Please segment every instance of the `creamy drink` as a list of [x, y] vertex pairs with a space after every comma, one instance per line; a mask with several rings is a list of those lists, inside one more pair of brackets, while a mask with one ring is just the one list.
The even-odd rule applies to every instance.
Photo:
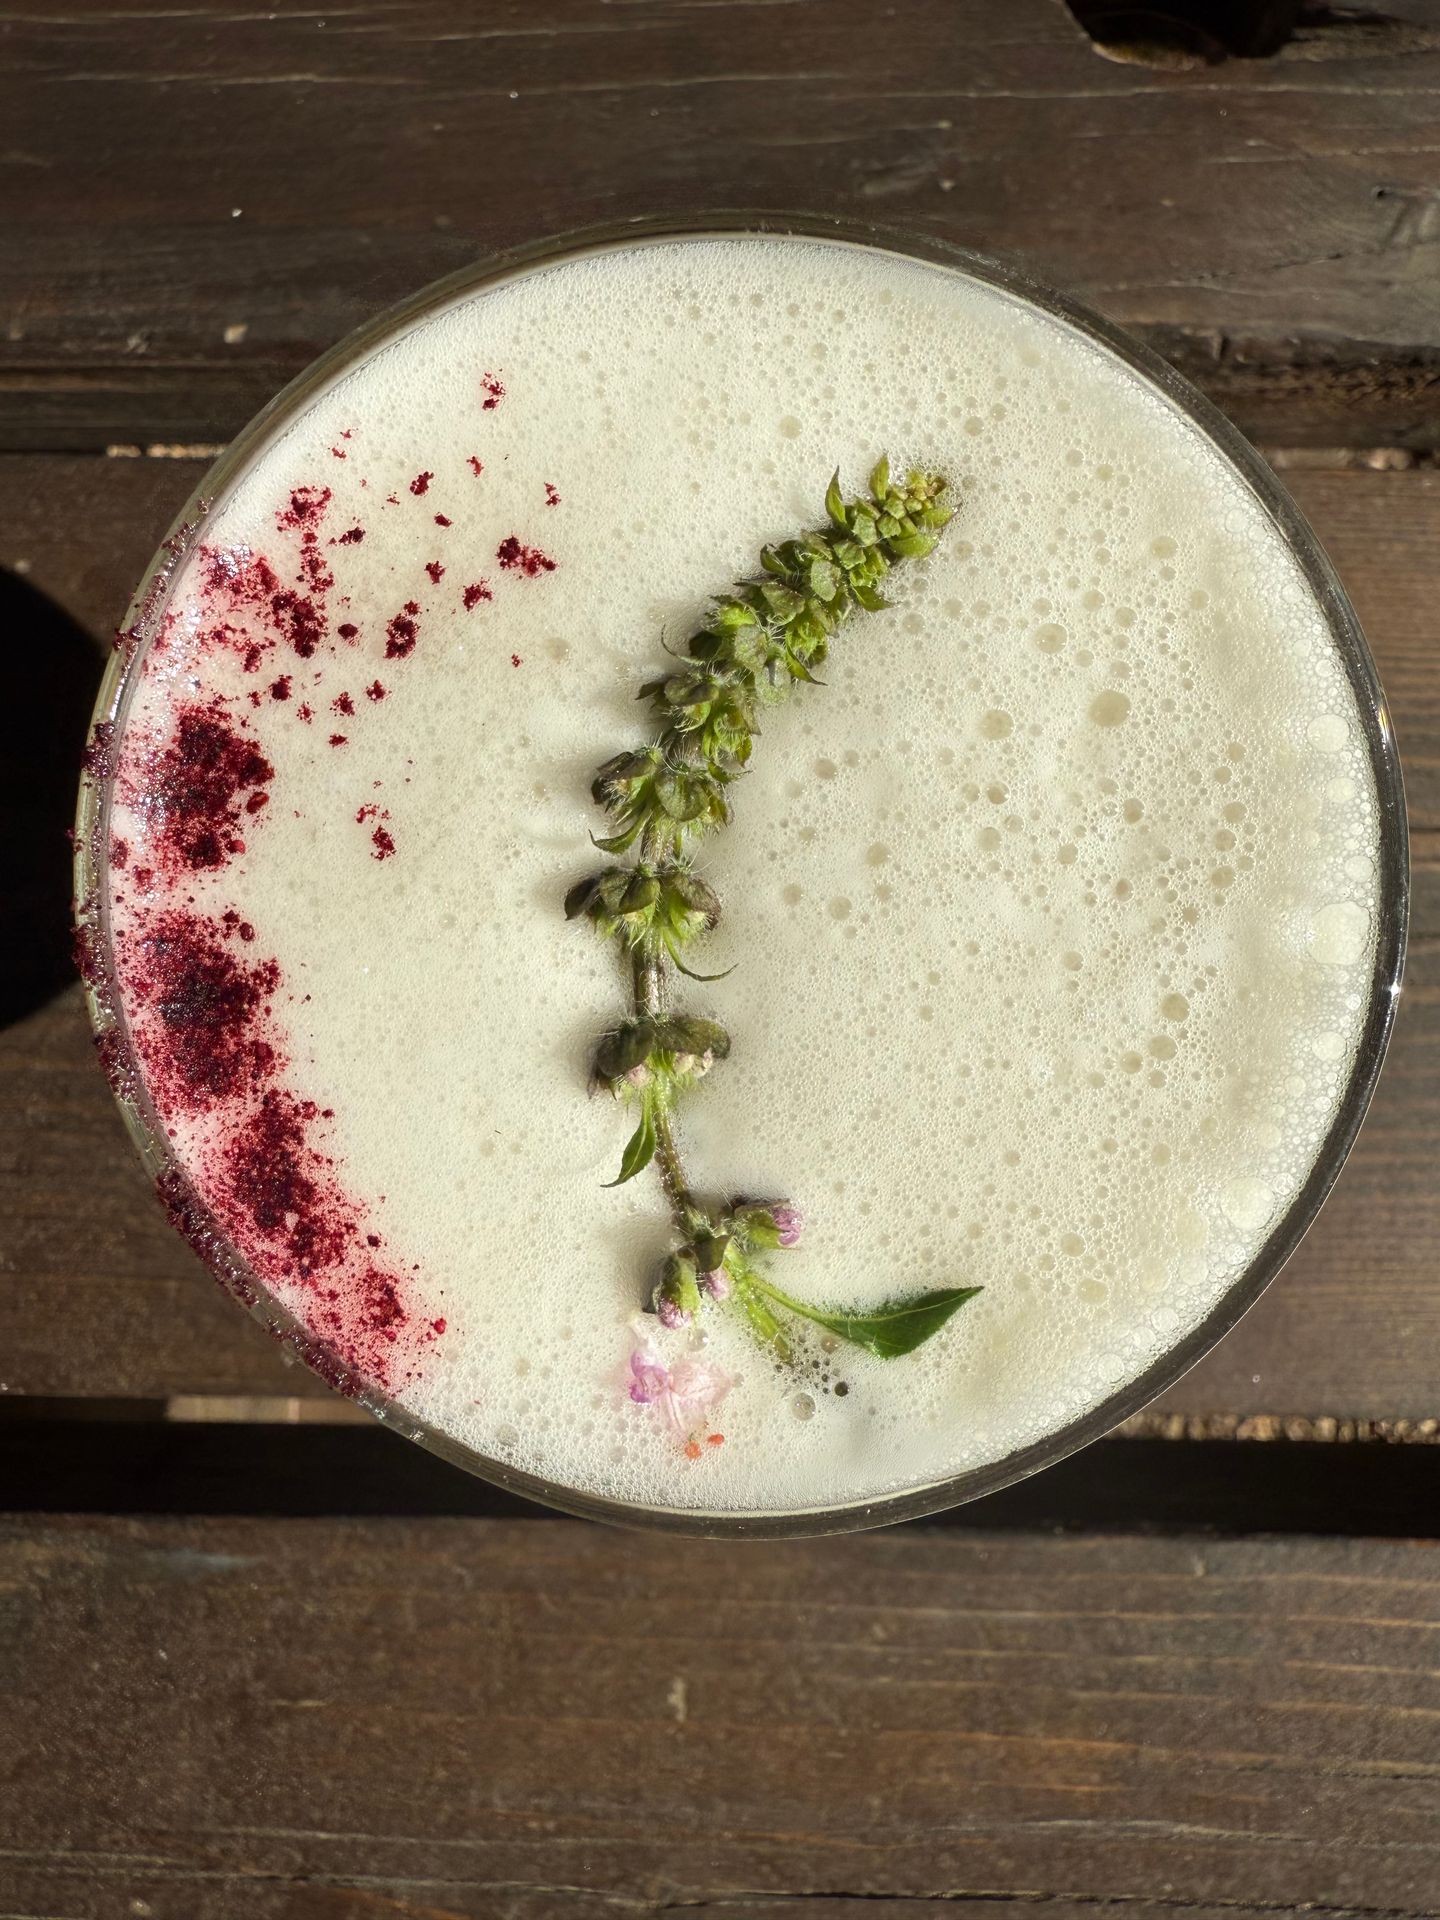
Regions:
[[[252, 1280], [291, 1317], [313, 1362], [503, 1468], [637, 1508], [770, 1515], [846, 1506], [933, 1484], [1047, 1439], [1144, 1373], [1214, 1311], [1291, 1209], [1334, 1128], [1370, 1010], [1381, 902], [1380, 809], [1365, 721], [1318, 600], [1261, 500], [1193, 421], [1118, 357], [1064, 321], [958, 272], [847, 244], [738, 237], [650, 241], [557, 262], [431, 307], [285, 413], [217, 497], [132, 641], [121, 706], [92, 749], [93, 786], [112, 795], [82, 944], [106, 1013], [101, 1047], [122, 1090], [149, 1106], [174, 1162], [161, 1181], [181, 1225], [243, 1293]], [[782, 1355], [725, 1299], [687, 1317], [646, 1311], [674, 1231], [655, 1166], [611, 1188], [636, 1110], [586, 1090], [596, 1038], [630, 1011], [627, 968], [561, 902], [601, 860], [594, 768], [654, 734], [637, 694], [769, 543], [821, 524], [832, 470], [850, 496], [884, 455], [949, 479], [953, 516], [934, 551], [895, 568], [885, 610], [845, 624], [816, 679], [767, 712], [727, 827], [695, 856], [724, 913], [690, 963], [713, 980], [674, 980], [687, 1011], [723, 1022], [732, 1044], [675, 1115], [694, 1185], [707, 1194], [785, 1197], [769, 1273], [796, 1300], [860, 1314], [930, 1289], [983, 1288], [912, 1351], [887, 1359], [798, 1317]]]

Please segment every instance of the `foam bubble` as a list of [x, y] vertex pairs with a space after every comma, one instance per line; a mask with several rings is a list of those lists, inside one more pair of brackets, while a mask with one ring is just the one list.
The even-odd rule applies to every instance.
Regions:
[[1313, 914], [1311, 952], [1316, 960], [1326, 966], [1354, 966], [1368, 950], [1370, 933], [1370, 915], [1364, 907], [1348, 900], [1330, 902]]

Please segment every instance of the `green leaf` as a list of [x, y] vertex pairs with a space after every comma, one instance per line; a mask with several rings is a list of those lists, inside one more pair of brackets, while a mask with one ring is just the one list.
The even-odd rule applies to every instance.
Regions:
[[888, 457], [882, 456], [873, 469], [869, 477], [869, 486], [872, 496], [882, 500], [889, 490], [890, 472]]
[[845, 531], [848, 527], [843, 498], [840, 486], [840, 475], [837, 467], [825, 494], [825, 506], [828, 517], [836, 528]]
[[682, 823], [695, 820], [705, 809], [706, 795], [692, 774], [668, 770], [657, 777], [655, 785], [655, 798], [663, 812], [672, 820]]
[[604, 875], [590, 875], [578, 882], [567, 892], [563, 903], [566, 919], [573, 919], [585, 913], [594, 901], [602, 883]]
[[928, 532], [905, 535], [901, 534], [892, 536], [888, 542], [891, 553], [900, 558], [918, 559], [927, 556], [938, 543], [938, 534]]
[[959, 1308], [982, 1291], [980, 1287], [940, 1289], [894, 1301], [871, 1313], [821, 1309], [787, 1295], [768, 1282], [757, 1278], [757, 1284], [778, 1304], [884, 1359], [908, 1354], [939, 1331]]
[[786, 585], [767, 582], [762, 589], [763, 597], [772, 614], [782, 622], [788, 622], [804, 610], [805, 602], [802, 595]]
[[613, 1182], [603, 1183], [608, 1187], [615, 1187], [627, 1182], [648, 1166], [656, 1151], [656, 1136], [650, 1102], [646, 1101], [643, 1107], [640, 1123], [625, 1148], [618, 1177]]
[[659, 1027], [656, 1037], [659, 1044], [672, 1051], [699, 1055], [709, 1051], [717, 1060], [727, 1058], [730, 1047], [730, 1036], [719, 1023], [699, 1016], [679, 1015], [669, 1019]]
[[739, 962], [717, 973], [701, 973], [687, 966], [680, 957], [673, 942], [667, 941], [667, 947], [673, 963], [679, 971], [687, 977], [698, 982], [711, 983], [725, 978], [734, 971]]
[[710, 623], [711, 629], [718, 633], [729, 633], [757, 624], [757, 617], [753, 609], [738, 600], [728, 599], [717, 602]]
[[604, 1036], [597, 1049], [595, 1059], [596, 1072], [608, 1080], [616, 1080], [647, 1060], [655, 1041], [654, 1024], [647, 1016], [623, 1024]]
[[828, 560], [816, 559], [809, 567], [808, 581], [811, 592], [824, 602], [832, 601], [838, 588], [837, 568]]
[[752, 1274], [747, 1270], [736, 1273], [736, 1296], [752, 1328], [763, 1344], [770, 1346], [781, 1360], [788, 1363], [792, 1357], [790, 1345], [781, 1325], [766, 1303]]
[[592, 842], [599, 851], [617, 855], [626, 851], [632, 846], [642, 829], [642, 822], [637, 819], [631, 826], [611, 836], [602, 837], [591, 834]]
[[660, 883], [654, 876], [637, 870], [629, 880], [620, 903], [621, 911], [628, 914], [642, 913], [653, 907], [660, 895]]

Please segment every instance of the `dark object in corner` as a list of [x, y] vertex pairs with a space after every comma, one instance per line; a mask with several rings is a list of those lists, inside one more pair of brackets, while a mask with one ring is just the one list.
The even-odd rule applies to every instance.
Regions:
[[1116, 0], [1066, 0], [1071, 13], [1093, 42], [1097, 52], [1108, 58], [1157, 68], [1184, 69], [1212, 65], [1229, 58], [1264, 58], [1274, 55], [1289, 39], [1301, 18], [1301, 0], [1170, 0], [1159, 0], [1153, 5], [1125, 5]]

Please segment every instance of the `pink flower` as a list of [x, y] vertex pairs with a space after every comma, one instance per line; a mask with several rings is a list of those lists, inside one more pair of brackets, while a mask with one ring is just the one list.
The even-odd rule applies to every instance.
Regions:
[[678, 1438], [685, 1440], [707, 1428], [707, 1415], [725, 1396], [733, 1383], [729, 1374], [702, 1354], [686, 1354], [668, 1370], [650, 1348], [641, 1346], [632, 1353], [629, 1366], [628, 1394], [634, 1403], [657, 1408]]
[[657, 1402], [669, 1391], [669, 1377], [667, 1369], [645, 1349], [637, 1349], [631, 1356], [630, 1366], [629, 1397], [638, 1404], [652, 1404]]
[[782, 1203], [771, 1207], [771, 1216], [779, 1236], [780, 1248], [792, 1248], [800, 1241], [803, 1225], [803, 1218], [799, 1209], [789, 1203]]
[[699, 1276], [698, 1285], [702, 1291], [718, 1302], [728, 1298], [732, 1290], [732, 1286], [729, 1276], [723, 1267], [717, 1267]]

